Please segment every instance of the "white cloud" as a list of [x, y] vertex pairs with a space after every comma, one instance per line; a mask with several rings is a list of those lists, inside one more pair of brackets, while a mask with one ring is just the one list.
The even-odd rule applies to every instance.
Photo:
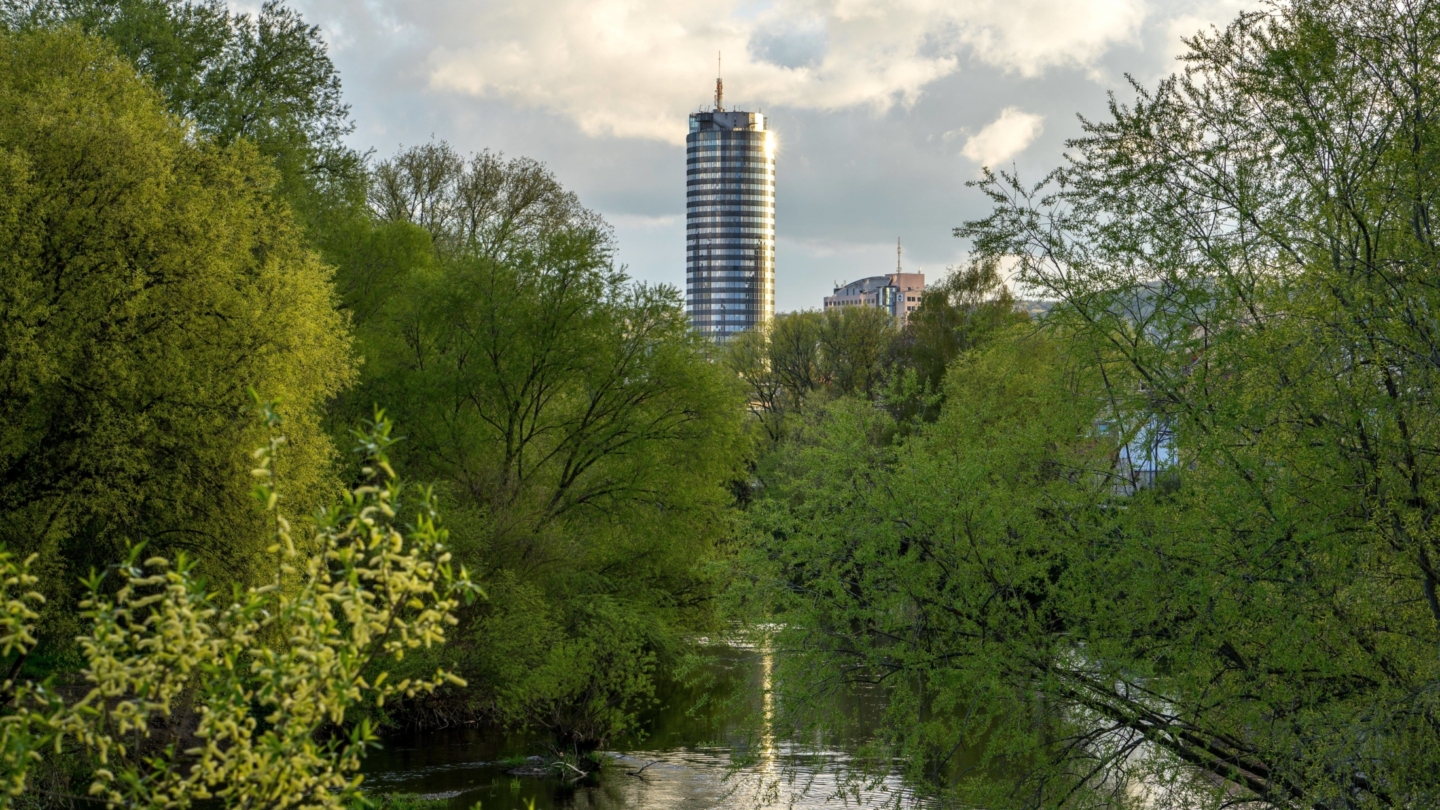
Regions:
[[962, 155], [981, 165], [993, 167], [1011, 158], [1026, 149], [1043, 131], [1043, 116], [1025, 112], [1014, 106], [1003, 109], [998, 118], [987, 125], [974, 135], [969, 137], [961, 151]]
[[504, 100], [557, 113], [573, 121], [587, 134], [683, 141], [685, 113], [705, 103], [713, 90], [716, 51], [723, 51], [726, 100], [753, 109], [771, 105], [824, 110], [867, 108], [878, 112], [915, 102], [931, 82], [957, 71], [971, 57], [1028, 78], [1058, 66], [1091, 67], [1111, 46], [1136, 39], [1146, 15], [1146, 0], [775, 0], [757, 5], [753, 0], [536, 0], [513, 2], [445, 0], [400, 5], [400, 0], [380, 0], [394, 15], [425, 31], [428, 88], [437, 91]]
[[669, 228], [681, 224], [681, 218], [678, 214], [663, 215], [659, 216], [629, 213], [612, 214], [607, 218], [611, 224], [618, 228], [629, 228], [649, 230]]

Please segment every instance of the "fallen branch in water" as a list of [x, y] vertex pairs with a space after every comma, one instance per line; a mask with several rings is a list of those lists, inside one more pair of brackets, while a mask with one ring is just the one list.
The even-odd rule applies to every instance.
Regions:
[[556, 763], [564, 766], [569, 768], [577, 773], [582, 778], [588, 775], [585, 771], [583, 771], [568, 763], [562, 760]]
[[661, 761], [659, 760], [655, 760], [648, 763], [636, 771], [626, 771], [627, 775], [636, 776], [640, 776], [644, 770]]

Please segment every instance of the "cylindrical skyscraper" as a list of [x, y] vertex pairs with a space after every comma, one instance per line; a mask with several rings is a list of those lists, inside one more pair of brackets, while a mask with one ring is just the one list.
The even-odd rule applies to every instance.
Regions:
[[718, 340], [768, 321], [774, 314], [774, 219], [775, 143], [761, 113], [723, 110], [718, 80], [715, 111], [691, 114], [687, 142], [687, 308], [694, 328]]

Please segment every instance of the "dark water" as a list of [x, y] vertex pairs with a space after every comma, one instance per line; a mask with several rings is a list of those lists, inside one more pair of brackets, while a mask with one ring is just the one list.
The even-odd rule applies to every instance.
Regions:
[[709, 658], [701, 673], [703, 683], [669, 684], [661, 690], [659, 706], [645, 717], [646, 735], [621, 741], [605, 753], [606, 763], [600, 774], [573, 782], [560, 779], [517, 778], [506, 775], [499, 759], [545, 753], [538, 739], [508, 738], [466, 727], [387, 739], [385, 747], [366, 758], [364, 784], [368, 792], [413, 794], [448, 800], [451, 808], [494, 810], [534, 807], [609, 810], [725, 810], [760, 807], [920, 807], [920, 803], [895, 776], [862, 786], [847, 784], [845, 764], [877, 720], [883, 698], [877, 694], [857, 694], [842, 707], [859, 721], [850, 737], [828, 745], [803, 745], [776, 732], [771, 721], [775, 710], [768, 693], [774, 659], [753, 649], [719, 645], [708, 648]]

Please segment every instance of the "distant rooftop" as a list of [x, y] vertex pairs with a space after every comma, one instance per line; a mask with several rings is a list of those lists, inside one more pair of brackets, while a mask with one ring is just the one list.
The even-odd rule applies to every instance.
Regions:
[[691, 131], [715, 130], [740, 131], [765, 131], [765, 118], [762, 113], [734, 110], [728, 111], [712, 111], [693, 113], [690, 117]]

